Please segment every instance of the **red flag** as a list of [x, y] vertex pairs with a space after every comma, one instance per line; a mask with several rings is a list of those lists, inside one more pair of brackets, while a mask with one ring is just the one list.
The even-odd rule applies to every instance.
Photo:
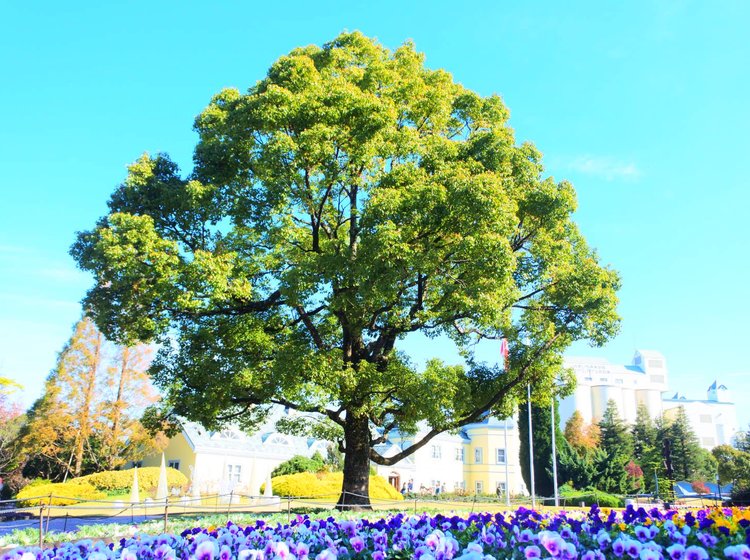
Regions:
[[509, 354], [509, 348], [508, 346], [507, 339], [503, 338], [501, 341], [500, 348], [500, 354], [503, 358], [503, 363], [505, 368], [507, 369], [507, 362]]

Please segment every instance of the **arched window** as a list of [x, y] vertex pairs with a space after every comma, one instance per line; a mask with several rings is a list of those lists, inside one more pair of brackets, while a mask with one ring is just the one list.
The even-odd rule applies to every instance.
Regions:
[[240, 435], [237, 431], [230, 429], [225, 429], [217, 433], [213, 436], [218, 439], [223, 439], [238, 440], [242, 437]]
[[284, 445], [290, 445], [289, 440], [284, 436], [277, 433], [272, 435], [268, 438], [267, 442], [271, 444]]

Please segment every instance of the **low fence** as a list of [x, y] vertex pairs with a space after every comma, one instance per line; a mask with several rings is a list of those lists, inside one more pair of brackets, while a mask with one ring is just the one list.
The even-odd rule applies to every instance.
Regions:
[[[186, 516], [225, 515], [227, 520], [231, 520], [233, 514], [255, 514], [286, 513], [288, 522], [298, 512], [311, 512], [315, 510], [361, 508], [361, 496], [349, 493], [299, 497], [257, 496], [232, 492], [227, 494], [214, 494], [198, 497], [174, 496], [161, 500], [147, 499], [139, 503], [105, 500], [80, 500], [68, 497], [49, 495], [26, 498], [22, 501], [12, 500], [0, 501], [0, 526], [6, 532], [18, 528], [39, 528], [39, 547], [44, 547], [45, 535], [50, 532], [50, 523], [54, 520], [53, 532], [64, 532], [84, 519], [88, 522], [107, 523], [133, 523], [163, 518], [163, 532], [169, 531], [170, 518]], [[533, 502], [530, 497], [516, 497], [508, 504], [504, 497], [498, 499], [484, 496], [468, 496], [462, 499], [424, 495], [406, 495], [403, 500], [369, 498], [372, 510], [402, 511], [417, 514], [422, 511], [504, 511], [522, 506], [550, 507], [554, 505], [554, 498], [537, 497]], [[637, 507], [652, 507], [662, 503], [643, 496], [631, 496], [624, 499]], [[561, 496], [558, 501], [561, 507], [581, 507], [582, 503]], [[684, 507], [705, 507], [719, 504], [709, 500], [676, 505]], [[53, 505], [55, 497], [75, 502], [68, 505]], [[36, 503], [30, 506], [21, 505], [29, 502]], [[347, 505], [347, 496], [352, 498]], [[336, 503], [342, 496], [342, 503]]]

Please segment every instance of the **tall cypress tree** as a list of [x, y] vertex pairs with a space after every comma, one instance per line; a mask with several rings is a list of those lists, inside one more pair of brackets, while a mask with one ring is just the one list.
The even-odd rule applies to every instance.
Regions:
[[641, 403], [638, 407], [635, 422], [631, 429], [633, 445], [633, 458], [640, 467], [644, 475], [644, 490], [649, 492], [655, 489], [655, 476], [660, 475], [663, 468], [662, 445], [658, 430], [645, 404]]
[[742, 431], [738, 431], [735, 435], [734, 442], [734, 447], [739, 450], [750, 454], [750, 429]]
[[570, 483], [574, 488], [581, 489], [585, 489], [594, 486], [597, 479], [597, 470], [601, 452], [598, 448], [586, 449], [580, 451], [575, 448], [567, 441], [564, 438], [558, 446], [558, 475], [560, 484]]
[[[532, 420], [534, 455], [535, 493], [540, 496], [552, 496], [554, 492], [552, 461], [551, 420], [551, 409], [550, 404], [537, 405], [532, 402]], [[519, 410], [519, 433], [520, 441], [519, 456], [523, 477], [527, 487], [531, 492], [531, 484], [529, 462], [529, 432], [527, 403], [522, 403]], [[564, 442], [564, 436], [559, 426], [559, 414], [557, 401], [555, 401], [555, 419], [556, 443]], [[562, 484], [564, 480], [557, 481]]]
[[697, 437], [691, 426], [684, 409], [681, 405], [677, 410], [675, 417], [669, 425], [667, 436], [671, 441], [672, 458], [672, 462], [675, 478], [690, 481], [694, 475], [701, 468], [701, 448]]
[[632, 457], [633, 449], [632, 437], [626, 425], [619, 415], [615, 401], [610, 399], [602, 419], [599, 423], [601, 434], [601, 440], [600, 444], [602, 452], [597, 467], [598, 475], [596, 484], [599, 489], [614, 493], [626, 493], [629, 488], [628, 474], [625, 467]]

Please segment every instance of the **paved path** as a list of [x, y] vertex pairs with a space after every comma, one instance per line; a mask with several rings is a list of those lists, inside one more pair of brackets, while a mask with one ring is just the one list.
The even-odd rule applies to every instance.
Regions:
[[[162, 516], [152, 515], [153, 516], [137, 515], [123, 515], [119, 516], [101, 516], [79, 517], [52, 517], [48, 522], [45, 517], [45, 532], [50, 531], [56, 532], [73, 531], [77, 530], [81, 527], [90, 525], [119, 523], [120, 524], [139, 524], [151, 520], [163, 518]], [[15, 530], [32, 529], [39, 529], [39, 518], [36, 516], [28, 519], [20, 519], [0, 522], [0, 536], [8, 534]]]

